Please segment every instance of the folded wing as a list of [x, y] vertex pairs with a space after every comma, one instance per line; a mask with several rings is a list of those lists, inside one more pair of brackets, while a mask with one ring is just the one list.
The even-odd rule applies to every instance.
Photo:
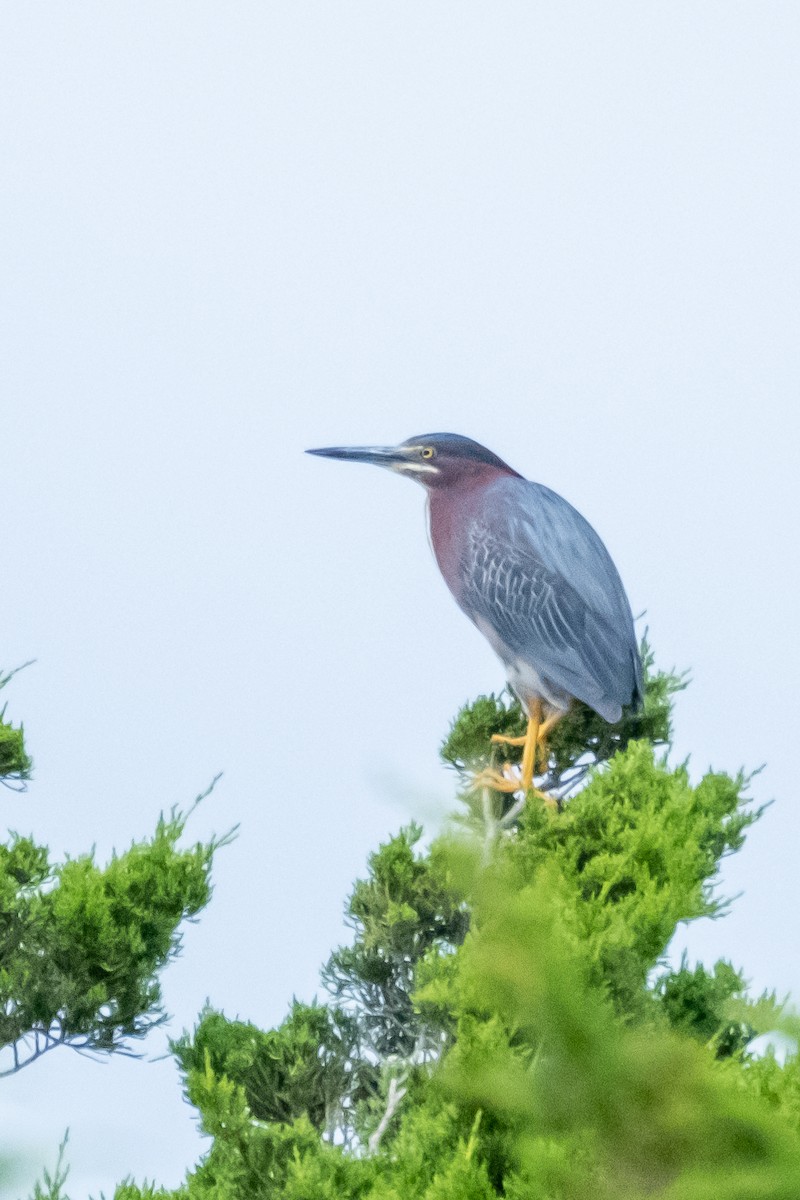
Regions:
[[493, 640], [507, 662], [525, 662], [556, 688], [588, 703], [610, 721], [619, 720], [621, 706], [638, 701], [642, 690], [641, 667], [630, 608], [619, 575], [600, 537], [570, 504], [543, 486], [518, 478], [504, 478], [488, 489], [482, 505], [469, 522], [461, 563], [462, 605], [481, 628], [493, 630]]

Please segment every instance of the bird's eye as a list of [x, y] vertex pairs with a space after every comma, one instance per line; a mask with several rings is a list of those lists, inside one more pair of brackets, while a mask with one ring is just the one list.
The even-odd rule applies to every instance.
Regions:
[[426, 447], [421, 450], [421, 457], [425, 459], [430, 459], [434, 457], [435, 452], [432, 447]]

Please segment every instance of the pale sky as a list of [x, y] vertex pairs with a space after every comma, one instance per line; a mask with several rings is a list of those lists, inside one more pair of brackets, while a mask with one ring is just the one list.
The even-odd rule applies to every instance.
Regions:
[[[503, 686], [502, 667], [447, 594], [426, 546], [421, 489], [383, 472], [306, 458], [306, 446], [394, 441], [436, 429], [473, 436], [574, 503], [605, 538], [663, 666], [691, 667], [695, 683], [677, 702], [675, 761], [691, 755], [691, 772], [766, 765], [752, 792], [775, 802], [724, 874], [724, 892], [742, 894], [726, 920], [705, 923], [679, 942], [708, 963], [727, 955], [761, 987], [798, 994], [796, 730], [800, 356], [800, 11], [796, 3], [506, 3], [104, 2], [13, 0], [0, 8], [0, 254], [3, 552], [0, 666], [37, 659], [4, 694], [12, 718], [24, 721], [37, 772], [27, 795], [0, 794], [8, 826], [44, 840], [58, 857], [96, 847], [100, 858], [151, 832], [161, 809], [190, 802], [219, 769], [225, 777], [189, 827], [193, 840], [241, 821], [240, 839], [218, 856], [214, 898], [163, 981], [172, 1023], [143, 1046], [148, 1060], [195, 1018], [204, 1000], [268, 1027], [281, 1019], [293, 994], [309, 1000], [328, 952], [343, 938], [342, 905], [370, 850], [413, 817], [435, 830], [450, 807], [454, 782], [436, 755], [449, 721], [465, 698]], [[107, 1193], [128, 1173], [174, 1187], [203, 1149], [172, 1062], [118, 1061], [104, 1066], [60, 1050], [0, 1085], [0, 1152], [24, 1156], [10, 1196], [24, 1195], [69, 1125], [72, 1196]]]

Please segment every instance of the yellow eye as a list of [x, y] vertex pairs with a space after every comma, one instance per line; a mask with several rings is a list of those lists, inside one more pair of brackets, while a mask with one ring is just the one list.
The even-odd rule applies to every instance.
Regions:
[[435, 450], [431, 447], [426, 447], [421, 450], [421, 457], [425, 459], [430, 459], [434, 456]]

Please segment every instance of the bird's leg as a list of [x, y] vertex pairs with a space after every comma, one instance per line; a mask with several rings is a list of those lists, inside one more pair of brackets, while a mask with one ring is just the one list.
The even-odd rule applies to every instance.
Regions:
[[545, 720], [539, 726], [537, 738], [539, 748], [541, 765], [544, 772], [547, 772], [549, 767], [549, 755], [547, 745], [547, 737], [550, 732], [565, 714], [558, 710], [554, 712]]
[[547, 767], [546, 735], [560, 717], [561, 713], [555, 713], [544, 721], [541, 701], [537, 700], [532, 703], [526, 734], [522, 736], [492, 735], [491, 740], [492, 744], [502, 744], [523, 747], [522, 772], [523, 786], [530, 787], [535, 770], [536, 745], [539, 745], [544, 767]]
[[543, 722], [541, 700], [532, 702], [526, 734], [522, 737], [513, 737], [502, 735], [492, 735], [492, 743], [523, 746], [523, 752], [520, 779], [509, 778], [500, 772], [490, 768], [480, 772], [475, 779], [473, 787], [489, 786], [496, 790], [509, 794], [520, 790], [526, 793], [532, 789], [548, 803], [555, 803], [552, 798], [532, 787], [535, 770], [536, 750], [540, 740], [540, 732], [543, 726], [550, 726], [550, 720]]
[[531, 788], [535, 771], [536, 751], [539, 740], [542, 721], [542, 702], [538, 699], [532, 703], [529, 718], [525, 741], [523, 745], [523, 753], [521, 769], [521, 784], [526, 793]]

